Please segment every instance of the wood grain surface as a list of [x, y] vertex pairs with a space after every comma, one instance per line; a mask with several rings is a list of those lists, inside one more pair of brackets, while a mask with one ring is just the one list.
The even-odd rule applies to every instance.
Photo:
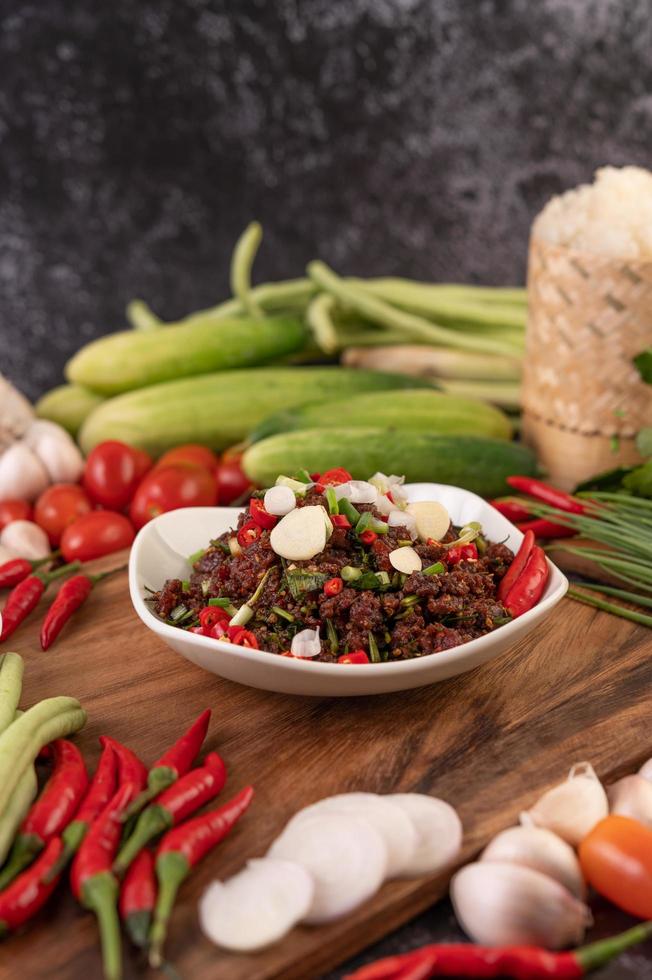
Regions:
[[[130, 745], [150, 764], [206, 705], [214, 710], [207, 746], [223, 753], [231, 775], [222, 799], [250, 782], [257, 788], [254, 803], [233, 833], [183, 885], [171, 926], [167, 954], [184, 980], [250, 980], [315, 978], [433, 903], [445, 891], [446, 878], [387, 883], [373, 900], [342, 921], [319, 928], [297, 928], [282, 943], [255, 956], [234, 956], [219, 951], [202, 936], [197, 923], [197, 900], [210, 880], [235, 872], [246, 859], [262, 854], [295, 810], [328, 794], [352, 790], [425, 792], [443, 797], [458, 807], [466, 829], [464, 859], [469, 857], [499, 829], [514, 822], [520, 810], [533, 802], [538, 793], [564, 777], [571, 764], [588, 758], [606, 781], [630, 771], [652, 753], [649, 694], [652, 677], [652, 637], [647, 630], [564, 599], [537, 634], [492, 663], [439, 685], [400, 694], [354, 699], [310, 699], [273, 694], [242, 687], [206, 673], [179, 658], [140, 623], [132, 609], [124, 573], [103, 582], [54, 647], [44, 655], [37, 646], [38, 620], [24, 625], [10, 644], [27, 659], [23, 707], [47, 695], [66, 694], [78, 697], [89, 713], [88, 725], [77, 739], [92, 767], [98, 759], [98, 735], [108, 733]], [[77, 907], [64, 885], [26, 933], [11, 938], [0, 947], [1, 980], [88, 980], [102, 977], [94, 917]], [[152, 977], [125, 942], [125, 977]], [[104, 566], [121, 564], [114, 555]]]

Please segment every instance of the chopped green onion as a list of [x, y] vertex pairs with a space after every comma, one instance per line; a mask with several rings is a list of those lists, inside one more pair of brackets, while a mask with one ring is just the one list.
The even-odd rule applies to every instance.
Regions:
[[328, 507], [329, 512], [331, 515], [335, 515], [339, 514], [339, 509], [338, 500], [336, 496], [334, 488], [331, 486], [327, 486], [324, 494]]
[[211, 606], [227, 609], [232, 605], [230, 598], [215, 597], [208, 600], [208, 605]]
[[262, 593], [265, 584], [271, 573], [272, 569], [270, 567], [263, 575], [260, 580], [256, 589], [253, 594], [248, 601], [248, 605], [252, 606], [256, 603]]
[[232, 617], [229, 623], [230, 626], [245, 626], [254, 615], [254, 610], [249, 605], [245, 603], [240, 608]]
[[420, 597], [416, 595], [409, 595], [400, 600], [400, 605], [405, 608], [410, 608], [418, 603]]
[[360, 578], [363, 574], [362, 569], [351, 566], [345, 566], [341, 569], [340, 574], [341, 578], [346, 582], [351, 582]]
[[339, 512], [345, 516], [346, 516], [350, 523], [355, 527], [360, 519], [361, 516], [359, 511], [345, 498], [341, 498], [338, 503], [339, 507]]
[[437, 562], [433, 564], [422, 570], [423, 574], [431, 576], [432, 575], [437, 575], [441, 574], [446, 570], [445, 565], [441, 562]]
[[398, 541], [398, 545], [402, 547], [412, 546], [413, 543], [411, 539], [401, 539]]
[[336, 654], [338, 650], [338, 644], [339, 642], [337, 632], [331, 620], [327, 618], [326, 623], [326, 627], [327, 637], [332, 653]]
[[381, 585], [385, 586], [389, 586], [391, 581], [389, 574], [385, 571], [376, 572], [376, 576]]
[[202, 548], [198, 550], [194, 553], [189, 556], [187, 560], [192, 566], [197, 562], [203, 557], [207, 550]]
[[308, 484], [312, 482], [310, 475], [305, 469], [301, 469], [295, 474], [294, 479], [303, 484]]
[[203, 596], [205, 597], [210, 589], [210, 579], [205, 579], [201, 581], [201, 588]]
[[177, 622], [183, 618], [189, 611], [188, 607], [185, 604], [181, 603], [174, 607], [171, 611], [169, 615], [169, 619], [173, 622]]
[[283, 476], [279, 476], [275, 481], [275, 485], [280, 486], [286, 486], [293, 490], [295, 494], [303, 496], [307, 491], [307, 486], [305, 482], [303, 482]]
[[378, 534], [388, 534], [388, 526], [385, 522], [377, 520], [371, 512], [364, 512], [356, 523], [355, 529], [358, 536], [368, 530], [371, 530]]
[[376, 640], [373, 633], [369, 630], [368, 637], [369, 653], [371, 662], [377, 663], [382, 661], [381, 660], [380, 654]]
[[291, 623], [295, 621], [295, 617], [291, 613], [277, 605], [274, 605], [271, 607], [271, 611]]
[[182, 580], [182, 591], [188, 591], [190, 587], [190, 581], [188, 580]]

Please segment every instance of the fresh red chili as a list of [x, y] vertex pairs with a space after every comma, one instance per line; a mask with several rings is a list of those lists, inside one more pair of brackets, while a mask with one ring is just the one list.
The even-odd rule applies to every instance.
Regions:
[[52, 838], [60, 836], [76, 813], [88, 786], [88, 778], [83, 758], [77, 746], [65, 739], [57, 739], [52, 743], [53, 771], [41, 794], [32, 806], [23, 820], [7, 861], [0, 873], [0, 891], [6, 887], [34, 858], [49, 842]]
[[56, 579], [77, 570], [80, 566], [80, 562], [74, 562], [63, 566], [51, 572], [37, 571], [25, 578], [14, 587], [8, 596], [2, 614], [2, 631], [0, 635], [0, 642], [9, 637], [36, 607], [49, 584]]
[[211, 715], [211, 709], [205, 709], [187, 730], [150, 768], [147, 778], [147, 788], [141, 792], [129, 807], [128, 816], [136, 814], [152, 799], [189, 771], [198, 755], [206, 735]]
[[97, 768], [74, 818], [65, 829], [62, 836], [63, 848], [59, 860], [51, 872], [54, 877], [61, 872], [79, 848], [90, 826], [109, 802], [116, 791], [118, 780], [117, 757], [111, 744], [103, 742], [103, 750]]
[[631, 947], [647, 940], [652, 936], [652, 923], [646, 921], [618, 935], [567, 952], [557, 953], [536, 947], [486, 947], [469, 944], [430, 945], [406, 954], [393, 956], [374, 962], [346, 975], [345, 980], [426, 980], [431, 977], [508, 978], [515, 980], [572, 980], [586, 975], [603, 966]]
[[193, 868], [207, 853], [224, 839], [251, 803], [254, 793], [253, 788], [249, 785], [223, 806], [196, 817], [166, 833], [158, 846], [155, 863], [159, 889], [153, 924], [150, 934], [150, 965], [157, 967], [161, 965], [163, 948], [168, 924], [178, 889]]
[[378, 537], [377, 533], [371, 530], [364, 530], [359, 536], [360, 541], [364, 544], [368, 545], [373, 543]]
[[117, 781], [118, 787], [127, 784], [131, 786], [133, 795], [129, 803], [143, 790], [147, 782], [147, 769], [133, 751], [111, 737], [106, 735], [100, 737], [100, 743], [103, 748], [107, 745], [111, 746], [116, 756], [118, 772]]
[[549, 574], [548, 564], [544, 551], [536, 545], [532, 550], [521, 574], [509, 591], [503, 601], [503, 605], [515, 619], [537, 604], [544, 590]]
[[447, 550], [444, 556], [445, 560], [448, 565], [454, 565], [464, 560], [477, 560], [478, 556], [477, 546], [472, 542], [467, 544], [452, 547]]
[[134, 786], [129, 783], [123, 783], [90, 827], [75, 857], [71, 868], [70, 881], [73, 894], [81, 904], [95, 913], [99, 921], [105, 979], [116, 980], [121, 976], [121, 945], [117, 903], [119, 888], [118, 881], [110, 869], [121, 838], [124, 812], [134, 794]]
[[252, 519], [244, 524], [237, 534], [237, 540], [242, 548], [246, 548], [260, 538], [262, 532], [260, 528]]
[[541, 518], [537, 519], [533, 519], [523, 523], [517, 523], [517, 528], [524, 533], [529, 530], [533, 532], [536, 538], [551, 539], [565, 537], [571, 537], [577, 534], [577, 531], [572, 528]]
[[341, 514], [336, 514], [334, 515], [330, 515], [330, 520], [334, 527], [348, 529], [352, 527], [351, 523], [345, 515]]
[[254, 633], [242, 627], [228, 627], [228, 641], [236, 645], [240, 645], [252, 649], [259, 649], [258, 641]]
[[221, 619], [213, 625], [209, 630], [205, 629], [203, 631], [204, 635], [210, 636], [216, 639], [223, 639], [228, 633], [228, 627], [229, 619]]
[[533, 498], [558, 509], [572, 513], [581, 514], [585, 512], [585, 506], [574, 497], [541, 481], [529, 477], [516, 475], [508, 477], [506, 481], [511, 487]]
[[359, 664], [365, 664], [371, 662], [367, 654], [364, 650], [360, 649], [358, 650], [352, 651], [338, 658], [338, 663]]
[[46, 902], [58, 884], [58, 877], [50, 877], [49, 873], [58, 860], [63, 846], [60, 837], [53, 837], [35, 863], [15, 879], [9, 887], [0, 894], [0, 938], [23, 925], [38, 912]]
[[201, 767], [190, 771], [161, 793], [157, 800], [145, 809], [140, 815], [133, 831], [121, 849], [113, 865], [115, 873], [122, 876], [136, 856], [152, 839], [171, 827], [175, 826], [210, 800], [216, 797], [226, 782], [226, 767], [218, 753], [208, 753]]
[[38, 561], [32, 561], [22, 558], [14, 558], [0, 565], [0, 588], [9, 588], [18, 584], [31, 575], [34, 570], [45, 562], [51, 560], [49, 558]]
[[530, 520], [532, 516], [525, 502], [517, 498], [511, 497], [499, 498], [489, 501], [491, 505], [510, 521], [516, 523]]
[[328, 470], [321, 474], [318, 482], [323, 486], [332, 485], [338, 485], [349, 482], [353, 479], [350, 473], [343, 468], [337, 467]]
[[151, 851], [145, 849], [138, 855], [129, 868], [121, 887], [119, 899], [119, 913], [132, 943], [139, 948], [146, 947], [157, 895], [157, 885], [155, 872], [154, 857]]
[[278, 517], [266, 511], [263, 501], [257, 498], [250, 499], [249, 509], [251, 518], [256, 525], [263, 529], [270, 530], [275, 526], [278, 521]]
[[231, 617], [225, 609], [215, 606], [207, 606], [199, 611], [199, 619], [201, 627], [209, 631], [215, 625], [221, 623], [228, 623]]
[[497, 591], [497, 595], [501, 602], [506, 598], [507, 594], [522, 572], [531, 552], [535, 545], [535, 537], [532, 531], [526, 531], [518, 551], [515, 555], [506, 573], [501, 580]]
[[328, 596], [334, 596], [338, 594], [342, 591], [344, 584], [341, 577], [333, 577], [324, 583], [323, 592]]
[[65, 624], [79, 607], [86, 601], [92, 590], [94, 582], [90, 577], [82, 573], [74, 576], [63, 584], [47, 613], [41, 628], [40, 639], [42, 650], [47, 650], [59, 634]]

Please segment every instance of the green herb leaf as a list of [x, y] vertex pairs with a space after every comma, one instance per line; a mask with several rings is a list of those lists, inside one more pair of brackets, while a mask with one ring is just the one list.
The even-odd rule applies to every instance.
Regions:
[[642, 497], [652, 498], [652, 459], [646, 463], [634, 469], [622, 479], [622, 485], [632, 493]]
[[648, 384], [652, 384], [652, 348], [648, 348], [647, 350], [643, 351], [633, 358], [633, 364], [637, 369], [642, 380]]
[[381, 658], [377, 643], [373, 633], [370, 630], [368, 633], [368, 639], [369, 653], [371, 662], [377, 663], [381, 662]]
[[652, 457], [652, 427], [648, 427], [640, 430], [636, 438], [636, 447], [643, 457]]
[[588, 479], [577, 485], [575, 492], [610, 490], [619, 490], [622, 486], [623, 478], [633, 471], [634, 467], [616, 467]]
[[299, 598], [306, 593], [322, 589], [328, 578], [327, 574], [306, 571], [302, 569], [293, 569], [286, 572], [286, 579], [291, 593], [294, 599]]

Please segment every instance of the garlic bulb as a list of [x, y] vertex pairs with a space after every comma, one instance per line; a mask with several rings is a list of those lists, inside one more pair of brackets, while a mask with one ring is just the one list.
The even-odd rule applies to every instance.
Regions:
[[29, 402], [13, 385], [0, 375], [0, 453], [21, 438], [33, 420], [34, 414], [32, 407]]
[[533, 869], [557, 881], [578, 899], [584, 899], [586, 890], [579, 862], [572, 847], [555, 834], [544, 828], [532, 826], [515, 826], [507, 829], [496, 836], [483, 851], [479, 860], [513, 864]]
[[34, 522], [26, 520], [15, 520], [6, 525], [0, 533], [0, 546], [7, 549], [17, 556], [31, 560], [39, 560], [48, 556], [51, 551], [47, 533]]
[[648, 759], [643, 765], [640, 769], [638, 774], [647, 780], [652, 781], [652, 759]]
[[567, 780], [545, 793], [526, 814], [533, 824], [551, 830], [572, 846], [577, 846], [599, 821], [608, 815], [609, 808], [606, 793], [591, 765], [587, 763], [581, 763], [572, 767]]
[[16, 442], [5, 451], [0, 458], [0, 499], [13, 499], [33, 501], [46, 489], [50, 482], [47, 471], [39, 459], [27, 446], [20, 442]]
[[300, 658], [312, 658], [319, 655], [321, 651], [321, 646], [318, 626], [317, 630], [305, 629], [295, 635], [292, 640], [290, 650], [293, 656]]
[[541, 946], [548, 949], [556, 950], [580, 944], [590, 920], [590, 910], [575, 898], [558, 882], [533, 869], [512, 864], [489, 861], [467, 865], [454, 876], [451, 885], [451, 898], [457, 918], [465, 932], [476, 942], [488, 946]]
[[626, 816], [652, 827], [652, 782], [638, 774], [626, 776], [608, 788], [607, 793], [611, 813]]
[[78, 448], [65, 430], [53, 423], [41, 421], [33, 423], [28, 431], [24, 441], [45, 467], [52, 482], [71, 483], [77, 482], [81, 476], [84, 468], [83, 458]]

